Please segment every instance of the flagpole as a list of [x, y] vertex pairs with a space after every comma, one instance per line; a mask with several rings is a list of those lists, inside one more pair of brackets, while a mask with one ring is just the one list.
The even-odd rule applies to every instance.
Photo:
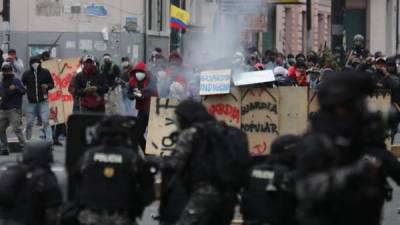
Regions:
[[[178, 31], [179, 31], [178, 35], [179, 39], [179, 51], [182, 56], [183, 54], [183, 29], [179, 29]], [[181, 9], [185, 9], [183, 8], [184, 6], [183, 1], [185, 0], [180, 0], [179, 3]]]

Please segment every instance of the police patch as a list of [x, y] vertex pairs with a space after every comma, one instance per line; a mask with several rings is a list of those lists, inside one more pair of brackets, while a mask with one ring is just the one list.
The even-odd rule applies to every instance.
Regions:
[[104, 173], [103, 171], [105, 177], [107, 178], [111, 178], [115, 175], [115, 171], [113, 167], [105, 167], [104, 169]]
[[121, 164], [123, 163], [123, 159], [122, 155], [116, 154], [111, 154], [99, 153], [95, 153], [93, 157], [93, 159], [95, 162], [106, 163]]
[[265, 170], [253, 170], [251, 176], [255, 178], [260, 179], [272, 180], [274, 178], [275, 174], [273, 171]]

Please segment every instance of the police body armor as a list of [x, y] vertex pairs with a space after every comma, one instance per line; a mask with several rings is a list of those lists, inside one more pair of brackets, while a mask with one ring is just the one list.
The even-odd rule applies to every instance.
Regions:
[[245, 225], [279, 224], [294, 224], [294, 219], [296, 202], [293, 187], [292, 173], [286, 166], [276, 165], [270, 165], [265, 163], [261, 165], [255, 166], [252, 172], [249, 188], [244, 191], [243, 198], [242, 209]]
[[135, 209], [136, 179], [136, 171], [138, 159], [131, 150], [120, 146], [116, 147], [105, 147], [101, 146], [89, 150], [86, 154], [81, 169], [82, 181], [81, 179], [80, 202], [85, 208], [93, 210], [106, 210], [112, 212], [128, 212], [131, 216]]

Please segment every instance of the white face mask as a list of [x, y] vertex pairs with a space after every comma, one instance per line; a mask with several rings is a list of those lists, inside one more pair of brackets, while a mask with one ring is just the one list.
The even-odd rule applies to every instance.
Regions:
[[122, 67], [128, 67], [129, 66], [129, 62], [128, 61], [124, 61], [122, 64]]
[[143, 81], [146, 76], [145, 73], [141, 72], [137, 72], [135, 75], [137, 80], [139, 81]]
[[36, 70], [37, 70], [40, 64], [38, 63], [33, 63], [32, 66], [33, 69]]

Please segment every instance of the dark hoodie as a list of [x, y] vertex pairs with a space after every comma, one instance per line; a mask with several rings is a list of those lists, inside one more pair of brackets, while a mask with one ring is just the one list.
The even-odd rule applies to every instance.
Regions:
[[[25, 89], [23, 86], [22, 82], [13, 76], [9, 78], [3, 78], [1, 82], [0, 83], [0, 94], [2, 98], [0, 109], [4, 110], [17, 109], [21, 109], [22, 105], [22, 98], [25, 93]], [[12, 85], [16, 85], [16, 89], [12, 91], [8, 88]]]
[[[149, 112], [150, 106], [151, 97], [155, 97], [159, 94], [157, 94], [157, 89], [156, 80], [151, 78], [151, 74], [147, 69], [145, 64], [143, 61], [139, 61], [135, 66], [131, 73], [131, 78], [130, 76], [129, 84], [128, 97], [131, 99], [135, 99], [136, 101], [136, 109], [139, 111], [145, 111]], [[133, 97], [134, 88], [135, 89], [139, 89], [143, 95], [142, 98], [137, 98]], [[145, 73], [146, 77], [141, 81], [137, 81], [136, 74], [137, 72], [141, 72]]]
[[[50, 71], [41, 67], [41, 65], [40, 65], [37, 70], [36, 75], [34, 70], [32, 67], [23, 74], [22, 79], [22, 83], [26, 86], [27, 96], [30, 103], [38, 103], [43, 102], [48, 100], [43, 96], [48, 93], [47, 92], [47, 91], [52, 89], [54, 88], [54, 84]], [[44, 84], [48, 85], [48, 90], [47, 90], [45, 94], [42, 90], [41, 85]], [[41, 62], [33, 58], [29, 61], [31, 66], [34, 62]]]
[[[108, 92], [107, 82], [104, 76], [100, 74], [97, 68], [90, 74], [88, 74], [84, 71], [77, 74], [75, 80], [75, 95], [81, 98], [81, 106], [90, 109], [96, 109], [104, 107], [105, 103], [104, 94]], [[98, 92], [90, 94], [84, 92], [87, 85], [96, 86]]]

